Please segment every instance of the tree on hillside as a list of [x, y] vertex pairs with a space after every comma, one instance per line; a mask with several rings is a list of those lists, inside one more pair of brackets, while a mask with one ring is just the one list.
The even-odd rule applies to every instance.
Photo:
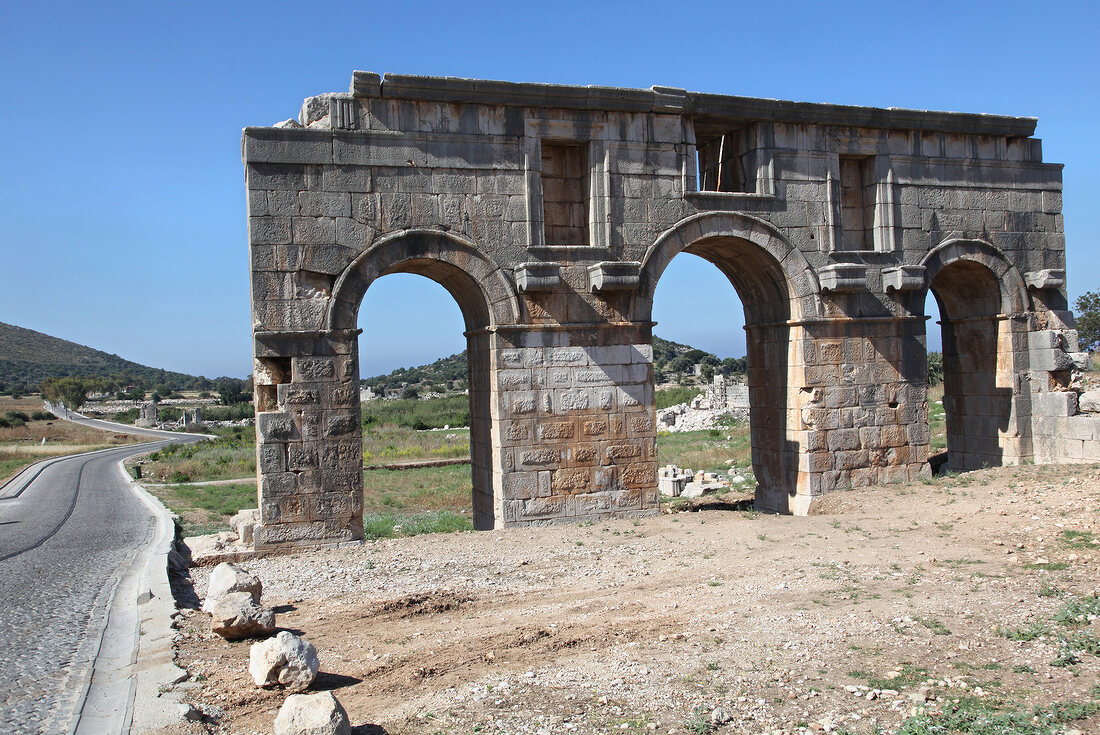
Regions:
[[54, 403], [60, 403], [70, 410], [78, 411], [86, 401], [89, 390], [92, 386], [89, 381], [79, 378], [65, 377], [63, 378], [49, 378], [40, 385], [40, 391], [45, 398]]
[[1100, 344], [1100, 291], [1090, 291], [1081, 295], [1075, 302], [1076, 320], [1080, 349], [1091, 351], [1095, 350]]
[[219, 395], [220, 401], [223, 405], [230, 405], [247, 402], [251, 399], [250, 388], [246, 381], [241, 380], [229, 377], [221, 377], [214, 380], [214, 385]]

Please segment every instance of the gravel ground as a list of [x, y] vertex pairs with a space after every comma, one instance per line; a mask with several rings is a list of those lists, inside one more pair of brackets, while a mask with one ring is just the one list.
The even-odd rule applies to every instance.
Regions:
[[[314, 688], [333, 689], [361, 733], [726, 733], [895, 732], [905, 720], [946, 721], [957, 704], [1003, 712], [1066, 704], [1084, 705], [1083, 717], [1044, 729], [1008, 729], [1002, 732], [1100, 732], [1100, 715], [1086, 710], [1099, 697], [1100, 654], [1086, 650], [1099, 636], [1100, 466], [988, 469], [913, 485], [896, 485], [830, 494], [812, 517], [767, 516], [739, 510], [731, 495], [705, 509], [642, 520], [417, 537], [368, 543], [360, 547], [254, 560], [244, 565], [264, 582], [264, 603], [277, 607], [279, 627], [299, 632], [318, 647], [323, 672]], [[180, 725], [171, 732], [268, 733], [286, 692], [254, 688], [247, 675], [248, 643], [228, 643], [209, 633], [209, 616], [187, 609], [178, 618], [177, 660], [192, 676], [183, 686], [194, 704], [213, 716], [204, 724]], [[194, 569], [195, 592], [204, 595], [207, 570]]]

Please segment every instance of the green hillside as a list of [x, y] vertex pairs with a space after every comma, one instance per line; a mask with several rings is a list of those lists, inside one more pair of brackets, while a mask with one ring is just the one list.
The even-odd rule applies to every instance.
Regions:
[[[361, 383], [380, 393], [387, 389], [401, 389], [407, 386], [417, 387], [418, 392], [432, 391], [441, 392], [455, 388], [464, 389], [467, 376], [467, 357], [464, 351], [422, 366], [398, 369], [388, 374], [362, 379]], [[693, 373], [695, 364], [702, 363], [709, 374], [719, 367], [729, 374], [744, 373], [746, 368], [745, 358], [727, 358], [721, 361], [713, 354], [682, 344], [666, 340], [653, 335], [654, 363], [658, 374], [666, 377], [670, 374]]]
[[143, 387], [167, 385], [176, 390], [197, 387], [205, 380], [181, 373], [157, 369], [126, 360], [120, 357], [35, 331], [0, 322], [0, 392], [34, 392], [43, 380], [51, 377], [82, 376], [95, 376], [108, 379], [117, 378], [121, 383]]

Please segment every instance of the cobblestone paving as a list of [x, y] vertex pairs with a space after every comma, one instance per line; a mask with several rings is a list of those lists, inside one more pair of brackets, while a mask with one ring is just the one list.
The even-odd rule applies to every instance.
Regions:
[[[98, 647], [111, 595], [123, 569], [152, 534], [153, 520], [143, 504], [125, 487], [115, 464], [134, 449], [127, 448], [90, 458], [76, 458], [52, 465], [18, 498], [0, 502], [0, 557], [28, 549], [0, 562], [0, 731], [7, 733], [55, 733], [68, 731], [82, 699]], [[72, 508], [72, 512], [54, 535], [49, 535]]]

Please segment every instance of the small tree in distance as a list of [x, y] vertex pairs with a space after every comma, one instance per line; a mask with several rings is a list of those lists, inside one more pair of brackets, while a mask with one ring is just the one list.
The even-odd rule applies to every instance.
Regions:
[[1075, 317], [1080, 349], [1092, 352], [1100, 345], [1100, 291], [1089, 291], [1081, 295], [1075, 302]]
[[49, 378], [40, 385], [40, 393], [48, 400], [54, 403], [60, 403], [70, 410], [77, 411], [86, 403], [87, 394], [95, 381], [72, 377], [64, 377], [62, 378]]

